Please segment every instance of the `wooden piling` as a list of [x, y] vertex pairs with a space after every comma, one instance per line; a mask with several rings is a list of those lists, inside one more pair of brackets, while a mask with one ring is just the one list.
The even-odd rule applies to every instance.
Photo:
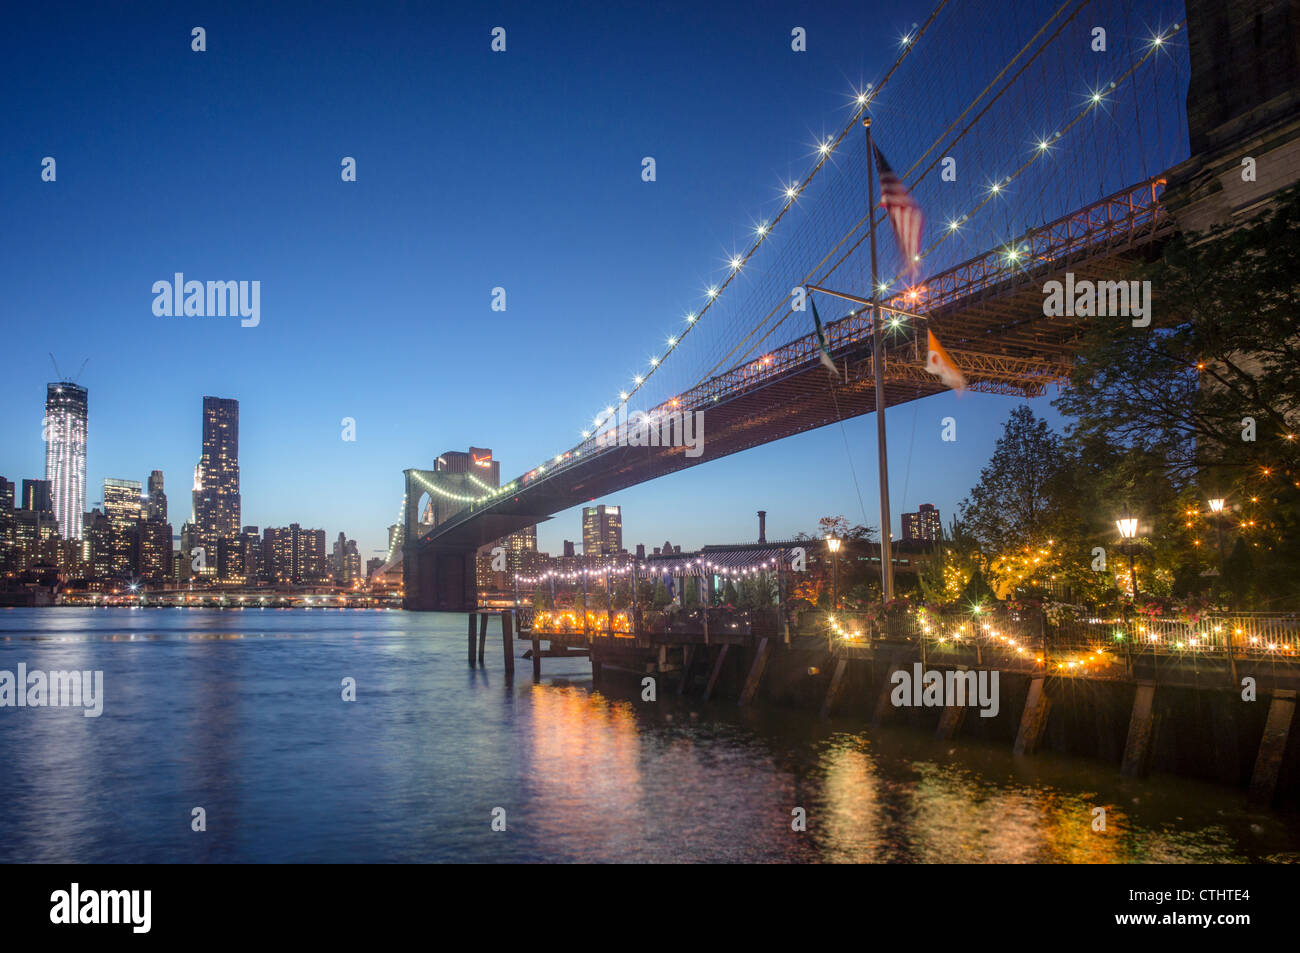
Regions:
[[762, 637], [760, 641], [739, 699], [739, 705], [743, 707], [751, 703], [757, 692], [768, 659], [769, 649], [769, 641], [768, 637]]
[[847, 669], [847, 659], [841, 657], [836, 663], [827, 693], [820, 711], [821, 718], [827, 718], [831, 715], [835, 703], [842, 688]]
[[891, 716], [894, 707], [892, 700], [894, 685], [892, 677], [897, 665], [897, 655], [891, 654], [885, 661], [885, 677], [873, 711], [872, 728], [879, 728]]
[[685, 645], [683, 649], [683, 661], [681, 675], [679, 680], [677, 693], [680, 697], [685, 694], [690, 685], [697, 655], [697, 647], [693, 645]]
[[477, 613], [471, 612], [468, 617], [468, 663], [471, 668], [475, 666], [475, 635], [476, 619]]
[[935, 737], [941, 740], [951, 740], [957, 736], [968, 710], [968, 705], [960, 705], [950, 704], [943, 708]]
[[1276, 690], [1272, 697], [1249, 788], [1248, 799], [1251, 804], [1259, 806], [1270, 806], [1274, 800], [1296, 706], [1296, 692], [1292, 690]]
[[707, 683], [704, 695], [704, 700], [708, 701], [712, 696], [718, 680], [721, 674], [730, 646], [725, 642], [720, 649], [713, 668]]
[[507, 677], [513, 676], [515, 667], [515, 660], [513, 652], [513, 630], [514, 612], [502, 612], [501, 618], [502, 626], [503, 654], [504, 670]]
[[480, 614], [479, 620], [480, 622], [479, 629], [477, 659], [479, 665], [483, 667], [484, 663], [485, 647], [488, 623], [489, 619], [488, 614]]
[[1154, 703], [1155, 683], [1151, 681], [1141, 681], [1137, 683], [1121, 767], [1121, 775], [1128, 777], [1144, 777], [1147, 773], [1150, 759], [1154, 717]]
[[1047, 724], [1051, 701], [1045, 690], [1045, 677], [1039, 676], [1032, 679], [1014, 746], [1013, 753], [1017, 755], [1032, 755], [1037, 749]]
[[531, 656], [533, 671], [533, 677], [534, 681], [539, 681], [541, 677], [541, 651], [539, 635], [535, 627], [532, 631], [532, 649]]

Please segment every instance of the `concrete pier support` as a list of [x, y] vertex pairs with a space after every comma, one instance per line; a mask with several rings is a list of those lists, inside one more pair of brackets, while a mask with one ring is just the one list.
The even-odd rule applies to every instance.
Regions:
[[822, 718], [829, 718], [843, 686], [847, 670], [847, 659], [841, 658], [836, 663], [828, 690], [819, 713]]
[[1039, 676], [1032, 679], [1014, 746], [1013, 753], [1017, 755], [1031, 755], [1036, 752], [1047, 725], [1051, 704], [1051, 700], [1045, 689], [1045, 677]]
[[1295, 713], [1296, 703], [1296, 692], [1292, 690], [1278, 690], [1273, 693], [1250, 784], [1248, 798], [1251, 804], [1268, 807], [1274, 799]]
[[1155, 682], [1144, 681], [1137, 684], [1121, 768], [1121, 775], [1128, 777], [1144, 777], [1148, 771], [1153, 737]]
[[755, 696], [768, 660], [769, 650], [769, 641], [768, 637], [763, 637], [760, 641], [739, 699], [739, 705], [743, 707], [750, 704]]
[[507, 677], [513, 676], [515, 668], [513, 628], [514, 614], [510, 612], [505, 612], [501, 614], [502, 629], [504, 670]]

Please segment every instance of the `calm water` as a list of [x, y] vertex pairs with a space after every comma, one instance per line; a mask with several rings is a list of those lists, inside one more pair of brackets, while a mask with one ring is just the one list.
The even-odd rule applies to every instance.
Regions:
[[[783, 861], [1158, 862], [1292, 859], [1300, 849], [1300, 820], [1288, 815], [1248, 812], [1236, 791], [1170, 779], [1124, 782], [1112, 766], [1041, 758], [1019, 762], [999, 748], [944, 743], [910, 732], [871, 733], [861, 724], [781, 709], [740, 714], [732, 703], [664, 698], [657, 705], [593, 689], [585, 662], [546, 660], [544, 682], [532, 684], [530, 663], [520, 662], [513, 687], [502, 676], [498, 630], [493, 626], [486, 673], [466, 668], [464, 615], [334, 610], [101, 610], [62, 609], [0, 610], [0, 670], [103, 670], [105, 713], [88, 719], [79, 710], [0, 708], [0, 861]], [[1091, 832], [1091, 808], [1107, 807], [1107, 833]], [[790, 831], [791, 808], [807, 809], [807, 832]], [[207, 810], [207, 832], [189, 829], [194, 806]], [[357, 702], [341, 701], [341, 679], [356, 678]], [[490, 830], [492, 810], [506, 809], [507, 832]]]

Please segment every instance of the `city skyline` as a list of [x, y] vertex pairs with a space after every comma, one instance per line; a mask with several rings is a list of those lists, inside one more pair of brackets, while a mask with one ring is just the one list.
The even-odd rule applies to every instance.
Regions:
[[[202, 394], [226, 395], [246, 408], [241, 451], [247, 522], [266, 525], [290, 518], [353, 529], [365, 555], [383, 552], [401, 500], [401, 470], [429, 466], [440, 447], [489, 443], [510, 480], [577, 442], [582, 425], [640, 371], [760, 218], [778, 207], [780, 184], [804, 175], [819, 140], [843, 123], [854, 90], [881, 72], [926, 5], [908, 2], [880, 22], [846, 32], [835, 13], [786, 8], [809, 30], [810, 54], [775, 58], [790, 38], [765, 20], [698, 11], [683, 23], [618, 15], [613, 42], [572, 44], [592, 26], [577, 12], [511, 11], [516, 45], [491, 59], [486, 18], [450, 10], [445, 29], [466, 38], [433, 66], [424, 41], [400, 39], [381, 64], [365, 54], [367, 30], [389, 41], [404, 34], [400, 15], [380, 12], [325, 73], [303, 85], [310, 45], [282, 50], [263, 19], [216, 14], [207, 25], [211, 46], [203, 55], [189, 51], [188, 24], [177, 21], [175, 50], [127, 16], [92, 11], [68, 25], [62, 54], [19, 42], [41, 22], [20, 10], [3, 45], [16, 74], [51, 72], [25, 112], [0, 118], [0, 131], [17, 146], [0, 159], [0, 196], [33, 229], [25, 243], [7, 239], [0, 269], [21, 316], [55, 313], [59, 322], [27, 321], [34, 351], [73, 366], [90, 358], [80, 380], [94, 392], [88, 483], [164, 470], [177, 488], [192, 468], [193, 403]], [[774, 536], [812, 530], [826, 514], [878, 525], [872, 420], [853, 419], [623, 492], [629, 539], [680, 538], [686, 546], [750, 538], [750, 511], [768, 509]], [[948, 393], [889, 411], [893, 518], [926, 499], [951, 512], [973, 483], [1015, 399], [985, 394], [964, 403]], [[190, 278], [260, 280], [260, 324], [243, 328], [238, 318], [154, 315], [152, 284], [179, 271]], [[0, 380], [0, 472], [38, 477], [29, 394], [49, 379], [35, 360]], [[99, 102], [91, 76], [111, 72], [123, 56], [138, 64], [122, 122], [108, 122], [111, 105], [69, 113], [70, 90]], [[417, 118], [426, 108], [410, 76], [438, 89], [453, 75], [458, 136], [447, 148]], [[159, 206], [184, 208], [200, 182], [210, 214], [170, 217], [162, 224], [124, 197], [146, 187]], [[107, 220], [124, 238], [111, 262], [93, 253], [77, 222]], [[261, 100], [265, 88], [276, 88], [300, 110], [288, 124], [273, 122]], [[580, 116], [659, 115], [640, 129], [592, 125]], [[538, 69], [540, 56], [563, 49], [578, 82]], [[542, 548], [558, 551], [570, 513], [538, 527]], [[498, 117], [525, 87], [533, 104], [506, 131]], [[219, 133], [187, 103], [226, 102]], [[59, 161], [57, 182], [41, 182], [37, 159], [51, 153]], [[557, 239], [540, 243], [510, 224], [523, 218]], [[721, 60], [710, 37], [723, 27], [735, 45]], [[641, 181], [641, 159], [650, 154], [659, 162], [656, 182]], [[991, 223], [973, 240], [995, 245], [1006, 223]], [[940, 420], [958, 418], [958, 441], [940, 441]], [[356, 183], [338, 178], [343, 156], [357, 159]], [[663, 76], [664, 50], [692, 69]], [[1163, 168], [1187, 147], [1157, 143]], [[491, 310], [496, 287], [508, 291], [507, 311]], [[819, 501], [805, 491], [813, 468], [822, 482]], [[1060, 427], [1060, 417], [1041, 399], [1034, 409]], [[103, 147], [92, 155], [66, 128]], [[701, 84], [720, 91], [720, 102], [698, 94]], [[341, 439], [347, 419], [355, 423], [355, 441]], [[729, 135], [712, 136], [722, 110]], [[307, 118], [328, 107], [329, 127]], [[276, 12], [270, 29], [294, 29]], [[487, 344], [492, 357], [463, 360]], [[612, 321], [604, 302], [624, 302]], [[743, 96], [731, 78], [750, 75]]]
[[[552, 519], [538, 524], [536, 528], [539, 551], [560, 554], [563, 550], [565, 541], [573, 537], [582, 544], [585, 516], [589, 506], [574, 507], [556, 514]], [[722, 538], [697, 537], [688, 526], [670, 527], [668, 535], [684, 539], [687, 549], [712, 544], [748, 541], [753, 533], [752, 521], [747, 518], [748, 514], [737, 509], [734, 518], [724, 517], [723, 524], [734, 524], [734, 536]], [[393, 522], [391, 518], [379, 531], [369, 526], [343, 528], [343, 532], [355, 533], [348, 537], [357, 541], [362, 553], [367, 558], [388, 553], [388, 531]], [[242, 494], [237, 488], [235, 492], [234, 512], [229, 513], [221, 525], [230, 522], [230, 532], [238, 532], [244, 525], [267, 526], [289, 525], [283, 516], [273, 515], [263, 520], [242, 519]], [[162, 513], [166, 516], [166, 495], [160, 490], [167, 470], [146, 463], [137, 468], [141, 472], [149, 471], [144, 481], [134, 481], [142, 487], [142, 501], [147, 505], [153, 492], [154, 480], [158, 482], [158, 493], [161, 498]], [[210, 413], [209, 402], [215, 401], [234, 409], [236, 455], [238, 443], [238, 421], [239, 403], [237, 399], [203, 395], [199, 398], [204, 422], [200, 424], [200, 442], [202, 446]], [[119, 481], [131, 478], [117, 473], [96, 478], [88, 478], [81, 497], [86, 501], [82, 515], [105, 505], [105, 499], [92, 499], [91, 489], [98, 487], [102, 490], [106, 481]], [[792, 524], [788, 517], [784, 520], [774, 520], [775, 525], [784, 527], [779, 534], [781, 538], [792, 538], [800, 532], [810, 532], [815, 529], [816, 519], [810, 525]], [[651, 526], [650, 535], [636, 538], [638, 542], [646, 543], [663, 535], [662, 522], [644, 514], [633, 526], [644, 525]], [[467, 451], [445, 451], [433, 459], [433, 469], [447, 469], [448, 463], [444, 458], [457, 455], [470, 459], [476, 449], [472, 444]], [[896, 507], [892, 525], [894, 539], [903, 539], [904, 520], [909, 515], [906, 510]], [[199, 474], [202, 469], [202, 460], [207, 451], [202, 451], [199, 464], [194, 467], [195, 491], [191, 516], [197, 516], [200, 493], [198, 489]], [[173, 514], [163, 522], [171, 522], [174, 541], [180, 542], [182, 528], [191, 518], [179, 519]], [[90, 451], [91, 442], [87, 439], [83, 457], [86, 472], [91, 473], [95, 457]], [[16, 471], [9, 479], [17, 486], [39, 482]], [[493, 458], [491, 462], [494, 485], [499, 485], [501, 460]], [[634, 486], [617, 494], [620, 498], [637, 495], [638, 491], [647, 490], [648, 486]], [[860, 512], [864, 523], [878, 532], [878, 520], [871, 519], [871, 512]], [[1051, 419], [1053, 413], [1049, 405], [1034, 404], [1035, 410]], [[67, 387], [71, 382], [47, 382], [47, 388], [52, 395], [55, 388]], [[713, 466], [737, 465], [739, 461], [735, 457], [715, 462]], [[327, 523], [327, 519], [301, 519], [302, 524], [335, 525]], [[611, 500], [607, 503], [595, 502], [591, 506], [609, 506], [616, 512], [622, 507]], [[990, 451], [1001, 426], [1000, 420], [995, 431], [988, 435], [988, 444]], [[836, 513], [820, 515], [846, 515], [851, 523], [857, 519], [850, 512], [842, 509]], [[371, 548], [364, 548], [366, 539], [380, 540], [381, 545]], [[273, 495], [278, 495], [278, 488], [273, 482], [270, 487], [259, 486], [259, 492], [269, 489]], [[783, 441], [787, 443], [809, 438], [811, 434], [801, 434]], [[90, 387], [77, 387], [83, 401], [90, 392]], [[238, 466], [236, 461], [234, 479], [236, 488], [239, 483]], [[22, 504], [22, 496], [15, 499], [15, 509]], [[1011, 406], [1024, 401], [1012, 399], [1006, 402]], [[755, 448], [751, 453], [763, 451], [771, 446]], [[179, 456], [175, 451], [168, 451], [164, 455]], [[570, 521], [577, 524], [577, 531], [569, 526]], [[939, 395], [935, 400], [941, 400], [949, 395]], [[955, 502], [946, 509], [957, 509]], [[844, 421], [845, 427], [854, 421]], [[861, 504], [855, 496], [852, 502]], [[621, 524], [618, 531], [621, 539], [622, 529]], [[494, 451], [484, 451], [490, 455]]]

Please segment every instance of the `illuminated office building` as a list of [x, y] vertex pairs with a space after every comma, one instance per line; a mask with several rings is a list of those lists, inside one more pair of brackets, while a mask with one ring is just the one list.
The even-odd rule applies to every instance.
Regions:
[[44, 423], [46, 450], [46, 479], [51, 483], [54, 514], [60, 532], [65, 539], [81, 539], [86, 500], [86, 466], [88, 423], [88, 394], [86, 389], [68, 381], [48, 384]]

